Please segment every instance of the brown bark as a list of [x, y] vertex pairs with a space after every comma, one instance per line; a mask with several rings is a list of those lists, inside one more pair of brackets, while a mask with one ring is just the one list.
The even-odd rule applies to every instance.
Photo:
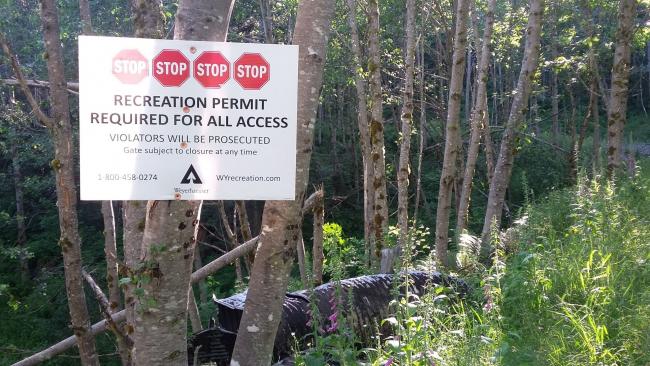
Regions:
[[[66, 290], [73, 332], [78, 339], [78, 345], [81, 363], [85, 365], [99, 365], [94, 339], [90, 329], [90, 323], [83, 286], [83, 281], [81, 273], [81, 240], [78, 230], [77, 203], [77, 195], [74, 171], [74, 154], [72, 126], [69, 115], [69, 104], [64, 73], [64, 65], [60, 39], [58, 13], [54, 0], [42, 0], [41, 5], [41, 17], [45, 47], [47, 56], [46, 60], [49, 80], [51, 86], [50, 95], [52, 118], [42, 120], [43, 124], [49, 125], [55, 151], [55, 157], [51, 165], [55, 172], [55, 176], [59, 216], [60, 238], [59, 243], [63, 256]], [[35, 112], [40, 116], [45, 116], [42, 112]], [[23, 90], [28, 94], [28, 90]]]
[[443, 267], [449, 264], [447, 258], [449, 215], [451, 210], [452, 190], [456, 176], [458, 155], [461, 147], [460, 132], [460, 112], [465, 63], [467, 39], [468, 0], [457, 0], [456, 11], [456, 24], [454, 40], [452, 65], [449, 89], [449, 100], [447, 114], [443, 166], [440, 180], [436, 221], [435, 247], [436, 253], [436, 261]]
[[[218, 208], [224, 229], [230, 245], [230, 248], [233, 249], [238, 246], [238, 242], [236, 234], [230, 225], [225, 209], [223, 201], [217, 201]], [[238, 258], [235, 262], [236, 284], [243, 284], [243, 276], [239, 259]]]
[[112, 316], [113, 312], [109, 300], [96, 283], [90, 274], [82, 269], [82, 274], [84, 278], [93, 292], [100, 306], [101, 312], [107, 323], [107, 328], [111, 330], [118, 340], [118, 343], [129, 349], [132, 345], [132, 340], [124, 333], [122, 329], [115, 321]]
[[386, 183], [385, 156], [383, 111], [381, 76], [380, 40], [379, 9], [378, 0], [369, 0], [367, 5], [368, 13], [368, 51], [369, 59], [368, 63], [369, 81], [370, 104], [369, 108], [370, 112], [369, 132], [371, 149], [371, 160], [373, 175], [372, 183], [374, 191], [374, 198], [372, 215], [373, 227], [373, 239], [374, 249], [371, 253], [371, 262], [374, 266], [378, 266], [388, 224], [388, 215]]
[[119, 286], [117, 255], [114, 213], [112, 201], [102, 201], [101, 208], [104, 225], [104, 240], [105, 244], [104, 248], [106, 257], [107, 272], [106, 277], [108, 288], [108, 294], [109, 305], [112, 312], [119, 310], [121, 301], [120, 300], [120, 291]]
[[374, 175], [373, 170], [370, 135], [368, 122], [367, 87], [367, 82], [363, 76], [363, 72], [361, 60], [361, 53], [356, 19], [357, 9], [357, 4], [356, 0], [347, 0], [348, 6], [348, 24], [350, 28], [350, 44], [352, 51], [352, 64], [354, 71], [355, 88], [357, 97], [357, 106], [358, 124], [363, 162], [364, 209], [364, 238], [366, 246], [366, 256], [369, 266], [375, 250], [373, 224], [374, 188], [372, 181]]
[[540, 46], [541, 26], [544, 4], [544, 0], [529, 0], [529, 17], [526, 32], [526, 39], [521, 69], [513, 99], [510, 112], [501, 143], [499, 157], [495, 167], [494, 174], [490, 185], [490, 189], [482, 233], [481, 256], [485, 262], [489, 259], [491, 248], [489, 239], [493, 223], [499, 226], [501, 220], [502, 210], [505, 200], [505, 194], [509, 184], [514, 160], [515, 138], [523, 120], [534, 75], [538, 65]]
[[89, 2], [88, 0], [79, 0], [79, 6], [80, 14], [82, 29], [82, 33], [85, 35], [92, 35], [92, 29], [91, 14]]
[[615, 172], [621, 165], [621, 153], [624, 128], [626, 121], [627, 104], [629, 91], [629, 77], [631, 66], [631, 41], [634, 31], [634, 23], [637, 4], [637, 0], [620, 0], [619, 5], [618, 26], [616, 36], [616, 41], [613, 65], [611, 75], [611, 86], [607, 113], [608, 135], [608, 151], [607, 172], [608, 178], [612, 178]]
[[476, 90], [475, 97], [476, 101], [471, 114], [471, 132], [463, 181], [457, 218], [456, 233], [458, 235], [462, 234], [463, 230], [467, 229], [471, 192], [481, 136], [485, 130], [488, 122], [487, 89], [487, 84], [489, 71], [491, 48], [491, 41], [494, 18], [494, 14], [496, 6], [496, 0], [489, 0], [487, 12], [485, 20], [485, 26], [479, 59]]
[[313, 241], [312, 245], [313, 259], [312, 258], [313, 285], [317, 286], [323, 283], [323, 265], [324, 261], [323, 242], [324, 209], [324, 195], [323, 188], [321, 187], [316, 191], [317, 199], [313, 211]]
[[[240, 200], [235, 202], [236, 204], [237, 213], [240, 225], [240, 230], [243, 240], [246, 241], [250, 240], [252, 237], [252, 232], [245, 201]], [[252, 268], [252, 264], [254, 261], [255, 256], [255, 252], [251, 252], [244, 260], [245, 269], [249, 270]]]
[[296, 160], [296, 185], [295, 201], [267, 201], [262, 221], [262, 231], [260, 235], [260, 245], [252, 271], [245, 309], [243, 313], [233, 354], [231, 365], [257, 366], [270, 364], [274, 341], [280, 319], [284, 295], [287, 287], [289, 271], [293, 262], [294, 254], [302, 219], [302, 204], [307, 186], [313, 139], [314, 126], [322, 81], [326, 49], [331, 21], [334, 11], [334, 3], [326, 0], [304, 0], [299, 3], [293, 43], [300, 46], [299, 57], [297, 153]]

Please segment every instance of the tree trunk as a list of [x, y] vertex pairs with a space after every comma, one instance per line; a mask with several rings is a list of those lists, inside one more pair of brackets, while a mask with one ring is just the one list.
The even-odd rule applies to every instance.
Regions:
[[352, 60], [354, 71], [355, 86], [357, 97], [358, 126], [359, 130], [363, 163], [364, 208], [364, 237], [366, 248], [366, 257], [370, 266], [375, 249], [373, 223], [374, 197], [375, 191], [372, 182], [372, 178], [374, 177], [369, 129], [368, 122], [368, 110], [366, 90], [367, 88], [367, 83], [363, 75], [363, 70], [361, 64], [361, 53], [357, 25], [356, 20], [357, 6], [356, 0], [347, 0], [348, 6], [348, 22], [350, 29], [350, 45], [352, 49]]
[[297, 257], [298, 262], [301, 281], [304, 290], [310, 288], [309, 274], [307, 272], [306, 254], [304, 242], [304, 238], [301, 229], [299, 232], [299, 237], [296, 243]]
[[[140, 261], [142, 249], [142, 242], [146, 220], [146, 201], [123, 201], [122, 207], [123, 211], [123, 244], [124, 260], [126, 267], [120, 274], [128, 278], [136, 269]], [[151, 38], [162, 38], [164, 34], [164, 19], [160, 0], [151, 1], [139, 0], [131, 0], [134, 23], [134, 37]], [[135, 331], [136, 322], [134, 284], [129, 283], [123, 286], [124, 290], [126, 317], [126, 333], [130, 335]]]
[[262, 25], [264, 33], [264, 39], [267, 44], [271, 44], [275, 43], [273, 32], [273, 21], [272, 8], [269, 0], [259, 0], [260, 10], [261, 15], [262, 19]]
[[425, 74], [424, 53], [424, 40], [421, 33], [420, 47], [418, 60], [420, 71], [419, 76], [420, 116], [418, 136], [419, 141], [417, 161], [416, 192], [413, 213], [413, 221], [416, 226], [418, 222], [418, 215], [421, 192], [422, 163], [426, 140], [425, 137], [426, 115], [426, 95], [424, 91]]
[[[600, 119], [599, 120], [600, 114], [597, 95], [594, 95], [594, 100], [591, 106], [592, 110], [591, 112], [593, 120], [593, 144], [592, 148], [593, 164], [592, 170], [595, 177], [601, 169], [601, 156], [600, 152], [601, 146]], [[597, 85], [597, 81], [592, 75], [592, 88]], [[595, 91], [592, 91], [592, 95], [596, 93]]]
[[443, 164], [439, 187], [438, 203], [436, 217], [436, 235], [435, 239], [436, 259], [439, 265], [444, 267], [448, 265], [447, 257], [449, 218], [451, 208], [452, 190], [456, 175], [458, 155], [461, 147], [460, 130], [460, 112], [465, 62], [467, 39], [468, 0], [457, 0], [456, 23], [451, 74], [449, 90], [449, 103], [448, 103]]
[[119, 310], [121, 301], [120, 300], [120, 291], [118, 283], [118, 270], [117, 257], [116, 238], [114, 213], [112, 201], [102, 201], [101, 205], [101, 210], [103, 218], [104, 228], [104, 249], [106, 257], [107, 272], [106, 273], [106, 279], [108, 287], [108, 296], [109, 306], [112, 312]]
[[621, 164], [621, 150], [626, 117], [629, 88], [629, 75], [631, 67], [631, 41], [634, 31], [634, 23], [636, 12], [637, 0], [620, 0], [619, 6], [618, 25], [616, 36], [616, 42], [613, 65], [611, 75], [611, 87], [607, 114], [608, 134], [608, 149], [607, 176], [611, 179]]
[[471, 119], [471, 132], [466, 164], [457, 217], [456, 234], [460, 235], [467, 227], [469, 209], [472, 186], [482, 132], [486, 130], [486, 124], [488, 123], [487, 88], [490, 61], [491, 47], [490, 48], [494, 18], [494, 14], [496, 6], [496, 0], [489, 0], [485, 22], [485, 26], [479, 60], [476, 91], [475, 94], [475, 104], [472, 110]]
[[70, 118], [69, 104], [64, 73], [64, 65], [59, 32], [59, 22], [57, 9], [54, 0], [41, 0], [41, 16], [45, 48], [47, 56], [46, 61], [50, 86], [50, 98], [53, 121], [50, 131], [52, 136], [55, 152], [55, 158], [51, 164], [55, 172], [57, 199], [57, 206], [59, 213], [60, 238], [59, 242], [63, 257], [66, 289], [73, 332], [77, 336], [80, 358], [82, 365], [99, 365], [98, 359], [95, 348], [94, 338], [90, 331], [90, 321], [83, 287], [81, 248], [81, 240], [78, 229], [77, 204], [77, 192], [75, 180], [74, 138]]
[[[258, 236], [247, 242], [242, 244], [234, 250], [228, 252], [194, 272], [191, 277], [191, 283], [194, 284], [204, 280], [210, 275], [232, 263], [236, 259], [246, 255], [256, 247], [258, 242]], [[48, 360], [66, 351], [75, 345], [78, 339], [74, 336], [71, 336], [53, 345], [14, 364], [14, 366], [31, 366]], [[109, 323], [105, 319], [92, 325], [91, 330], [92, 335], [95, 336], [106, 331]], [[126, 310], [122, 310], [112, 315], [112, 322], [118, 324], [126, 320]]]
[[[236, 203], [237, 213], [240, 224], [240, 230], [243, 240], [246, 241], [250, 240], [253, 236], [252, 235], [251, 227], [246, 207], [246, 203], [242, 200], [239, 200], [234, 203]], [[248, 256], [244, 258], [244, 264], [246, 269], [249, 270], [252, 268], [252, 263], [254, 262], [255, 254], [255, 250], [248, 255]]]
[[270, 364], [275, 337], [281, 316], [282, 305], [288, 281], [289, 272], [293, 262], [294, 254], [302, 219], [302, 204], [307, 186], [313, 139], [314, 126], [323, 76], [323, 69], [331, 19], [334, 12], [334, 3], [326, 0], [304, 0], [299, 3], [293, 43], [300, 46], [299, 61], [297, 154], [296, 159], [296, 192], [294, 201], [266, 201], [260, 237], [260, 245], [252, 271], [246, 305], [242, 317], [232, 358], [231, 365], [258, 366]]
[[[236, 248], [239, 244], [236, 233], [230, 225], [223, 201], [217, 201], [217, 205], [219, 210], [219, 215], [221, 218], [224, 229], [230, 245], [231, 250]], [[238, 258], [235, 262], [236, 285], [241, 285], [243, 282], [243, 277], [240, 260]]]
[[516, 140], [515, 138], [522, 123], [535, 72], [538, 66], [540, 43], [541, 26], [543, 11], [543, 0], [529, 0], [529, 17], [526, 32], [526, 40], [522, 65], [509, 116], [502, 139], [498, 160], [495, 167], [494, 174], [491, 182], [482, 234], [481, 257], [486, 262], [489, 258], [491, 249], [489, 240], [493, 223], [499, 226], [501, 220], [502, 210], [505, 200], [505, 194], [509, 184], [512, 170]]
[[398, 216], [399, 236], [396, 250], [398, 255], [401, 253], [401, 249], [407, 245], [408, 235], [408, 193], [410, 169], [411, 126], [413, 121], [413, 113], [414, 109], [413, 102], [415, 51], [415, 0], [406, 0], [406, 43], [405, 66], [405, 80], [403, 96], [403, 102], [401, 114], [401, 139], [398, 172], [397, 173], [398, 195]]
[[378, 267], [384, 240], [384, 236], [387, 230], [388, 222], [388, 215], [386, 181], [384, 131], [381, 72], [380, 41], [379, 8], [377, 0], [369, 0], [367, 5], [368, 11], [368, 50], [369, 60], [368, 64], [370, 101], [370, 126], [371, 158], [373, 177], [372, 183], [374, 190], [374, 197], [372, 218], [373, 222], [373, 234], [374, 250], [371, 255], [373, 266]]
[[569, 180], [570, 184], [574, 184], [577, 182], [578, 166], [578, 152], [579, 154], [578, 146], [576, 126], [576, 108], [577, 108], [573, 89], [572, 85], [568, 84], [566, 88], [570, 103], [571, 110], [570, 115], [568, 122], [568, 126], [571, 139], [571, 147], [567, 158], [569, 167]]
[[313, 285], [318, 286], [323, 283], [323, 265], [324, 261], [323, 242], [324, 209], [324, 194], [322, 186], [317, 192], [316, 200], [313, 211], [313, 243], [312, 247], [313, 257]]
[[558, 81], [558, 73], [554, 63], [558, 58], [558, 46], [557, 17], [556, 10], [554, 7], [552, 13], [552, 21], [553, 35], [551, 38], [551, 101], [552, 127], [552, 143], [556, 146], [558, 146], [560, 129], [559, 122], [559, 104]]
[[19, 256], [21, 271], [21, 277], [23, 281], [29, 280], [30, 275], [28, 265], [28, 259], [25, 246], [27, 239], [26, 233], [27, 231], [25, 220], [24, 200], [22, 171], [17, 149], [17, 143], [13, 140], [10, 147], [12, 160], [12, 167], [14, 186], [16, 210], [16, 215], [15, 213], [17, 235], [16, 236], [16, 245], [20, 250]]
[[199, 311], [194, 292], [192, 287], [190, 285], [190, 291], [188, 297], [188, 313], [190, 321], [191, 327], [193, 333], [197, 333], [203, 330], [203, 326], [202, 325]]
[[[142, 251], [137, 273], [142, 280], [138, 284], [140, 295], [135, 298], [136, 316], [134, 338], [134, 361], [136, 365], [175, 364], [187, 365], [187, 312], [195, 242], [198, 229], [202, 202], [198, 201], [149, 201], [147, 205], [146, 220], [142, 242]], [[176, 17], [174, 39], [210, 41], [225, 41], [234, 0], [217, 2], [206, 0], [184, 0], [180, 2]]]
[[85, 35], [91, 35], [93, 34], [92, 30], [91, 13], [89, 4], [89, 0], [79, 0], [79, 6], [80, 14], [82, 29], [82, 33]]

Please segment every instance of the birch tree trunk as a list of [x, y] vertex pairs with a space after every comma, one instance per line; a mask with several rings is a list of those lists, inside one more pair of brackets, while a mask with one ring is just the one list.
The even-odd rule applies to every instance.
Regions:
[[607, 114], [608, 136], [608, 147], [607, 176], [611, 179], [621, 164], [621, 150], [626, 117], [629, 88], [629, 77], [631, 66], [631, 41], [634, 31], [634, 23], [637, 4], [637, 0], [620, 0], [619, 4], [618, 25], [616, 36], [616, 42], [613, 65], [611, 75], [611, 86]]
[[[148, 201], [147, 206], [146, 219], [139, 262], [136, 272], [142, 280], [137, 284], [139, 293], [135, 300], [134, 362], [137, 365], [155, 365], [164, 364], [187, 365], [187, 313], [194, 251], [202, 201]], [[234, 0], [216, 2], [211, 0], [182, 0], [179, 5], [176, 16], [174, 38], [186, 40], [217, 41], [225, 41]]]
[[459, 236], [463, 231], [467, 229], [467, 225], [470, 202], [471, 192], [476, 164], [479, 151], [481, 135], [486, 128], [488, 122], [487, 89], [487, 84], [489, 71], [491, 48], [490, 46], [494, 21], [494, 14], [496, 6], [496, 0], [489, 0], [485, 21], [485, 26], [479, 59], [476, 90], [475, 95], [476, 101], [471, 113], [471, 132], [463, 181], [457, 218], [456, 233]]
[[388, 217], [385, 158], [384, 130], [381, 73], [379, 9], [378, 0], [369, 0], [367, 5], [368, 13], [368, 50], [369, 60], [368, 65], [370, 101], [370, 114], [369, 131], [371, 146], [371, 159], [373, 175], [372, 183], [374, 191], [374, 197], [372, 218], [373, 224], [373, 237], [374, 249], [371, 255], [373, 265], [378, 266], [385, 235], [388, 224]]
[[406, 0], [406, 44], [405, 67], [405, 80], [403, 96], [403, 104], [401, 114], [401, 139], [399, 161], [399, 168], [397, 173], [398, 195], [398, 213], [399, 237], [397, 249], [397, 255], [399, 255], [403, 247], [407, 245], [408, 235], [408, 193], [410, 166], [411, 127], [413, 119], [413, 102], [415, 51], [415, 0]]
[[51, 164], [55, 174], [60, 233], [59, 243], [63, 256], [65, 280], [72, 329], [77, 338], [81, 365], [99, 365], [94, 338], [90, 331], [90, 321], [83, 286], [81, 248], [81, 240], [78, 229], [77, 204], [77, 192], [75, 180], [74, 138], [70, 118], [69, 103], [64, 72], [64, 63], [60, 40], [58, 12], [54, 0], [41, 0], [41, 17], [45, 47], [47, 68], [50, 85], [50, 99], [53, 116], [50, 126], [50, 131], [53, 141], [55, 152], [55, 158]]
[[465, 67], [465, 60], [467, 40], [467, 28], [469, 4], [469, 0], [457, 0], [456, 11], [456, 24], [454, 40], [451, 75], [449, 87], [449, 100], [448, 104], [443, 165], [439, 187], [438, 203], [436, 217], [436, 232], [435, 240], [436, 260], [439, 265], [444, 267], [448, 265], [447, 255], [449, 220], [452, 198], [452, 190], [458, 168], [457, 164], [458, 156], [461, 146], [460, 131], [460, 116], [461, 100]]
[[282, 306], [290, 269], [292, 265], [302, 219], [302, 203], [306, 192], [313, 141], [313, 133], [323, 76], [323, 70], [331, 20], [334, 12], [334, 2], [326, 0], [304, 0], [299, 3], [295, 29], [292, 42], [299, 46], [298, 113], [295, 201], [267, 201], [265, 206], [258, 252], [253, 266], [246, 303], [240, 324], [231, 362], [233, 366], [258, 366], [270, 364], [275, 337], [281, 316]]
[[544, 0], [529, 0], [529, 17], [526, 32], [526, 39], [522, 64], [508, 119], [501, 143], [499, 155], [491, 182], [482, 234], [481, 257], [484, 261], [488, 260], [491, 251], [489, 239], [493, 222], [498, 226], [500, 222], [505, 196], [510, 180], [514, 158], [515, 138], [522, 123], [535, 72], [538, 66], [540, 47], [541, 28], [544, 4]]
[[[125, 268], [119, 273], [124, 277], [129, 277], [139, 264], [142, 250], [142, 242], [146, 220], [146, 201], [123, 201], [122, 207], [123, 223], [123, 248]], [[164, 19], [162, 13], [162, 5], [160, 0], [149, 1], [143, 0], [131, 0], [134, 23], [134, 37], [153, 38], [162, 38], [164, 34]], [[134, 284], [127, 284], [123, 286], [125, 300], [126, 320], [125, 328], [127, 335], [131, 335], [135, 329], [135, 305]]]
[[366, 257], [371, 265], [375, 249], [373, 224], [374, 196], [375, 192], [372, 180], [374, 176], [372, 158], [370, 136], [368, 122], [367, 87], [367, 83], [363, 75], [363, 69], [361, 65], [361, 53], [356, 19], [357, 9], [357, 4], [356, 0], [347, 0], [348, 8], [348, 22], [350, 29], [350, 45], [353, 51], [352, 58], [352, 62], [354, 69], [354, 76], [357, 99], [358, 126], [360, 137], [363, 165], [364, 209], [364, 237], [366, 248]]

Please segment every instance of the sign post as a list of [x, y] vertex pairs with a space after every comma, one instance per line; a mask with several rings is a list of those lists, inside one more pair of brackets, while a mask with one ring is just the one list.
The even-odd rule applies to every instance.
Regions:
[[297, 109], [298, 47], [294, 46], [81, 36], [79, 42], [81, 200], [130, 200], [269, 199], [294, 200]]

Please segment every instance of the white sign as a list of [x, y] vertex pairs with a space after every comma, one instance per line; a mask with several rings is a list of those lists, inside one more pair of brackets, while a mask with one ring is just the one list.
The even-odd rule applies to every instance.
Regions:
[[295, 192], [295, 172], [297, 107], [298, 46], [80, 36], [79, 41], [79, 67], [81, 200], [149, 200], [256, 199], [293, 200]]

